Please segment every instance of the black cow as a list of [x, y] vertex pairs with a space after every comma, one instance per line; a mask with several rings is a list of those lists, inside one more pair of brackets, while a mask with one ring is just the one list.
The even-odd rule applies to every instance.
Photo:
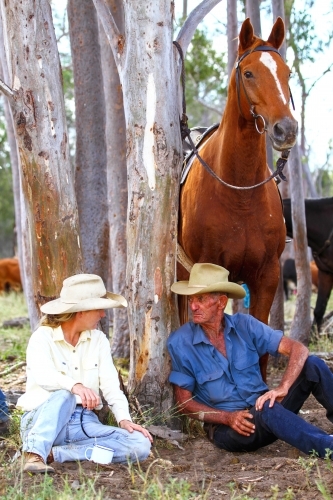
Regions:
[[[333, 198], [322, 198], [320, 199], [305, 199], [305, 206], [306, 225], [307, 233], [308, 245], [312, 250], [313, 256], [318, 268], [318, 292], [316, 304], [314, 312], [314, 320], [319, 329], [323, 319], [333, 284]], [[284, 199], [283, 202], [287, 233], [289, 237], [293, 237], [292, 228], [291, 205], [290, 199]]]

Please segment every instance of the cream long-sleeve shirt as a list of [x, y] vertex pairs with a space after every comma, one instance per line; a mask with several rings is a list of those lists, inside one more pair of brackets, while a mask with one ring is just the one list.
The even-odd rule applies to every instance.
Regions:
[[[123, 419], [131, 420], [127, 400], [120, 388], [118, 375], [112, 360], [109, 342], [104, 333], [98, 330], [85, 331], [81, 333], [78, 343], [75, 347], [65, 341], [61, 327], [55, 328], [40, 326], [32, 335], [27, 346], [27, 375], [26, 392], [18, 399], [17, 407], [25, 411], [29, 411], [35, 408], [47, 400], [51, 392], [62, 389], [70, 391], [76, 383], [80, 383], [98, 393], [100, 388], [118, 423]], [[78, 405], [82, 403], [80, 397], [76, 396]], [[95, 409], [101, 409], [101, 405]]]

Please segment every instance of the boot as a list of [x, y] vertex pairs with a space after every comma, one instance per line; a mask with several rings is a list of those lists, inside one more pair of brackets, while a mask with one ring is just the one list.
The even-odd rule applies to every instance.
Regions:
[[54, 468], [44, 463], [43, 458], [38, 455], [34, 453], [25, 452], [23, 455], [24, 463], [23, 471], [32, 473], [33, 474], [44, 473], [42, 474], [49, 473], [53, 473], [55, 472]]

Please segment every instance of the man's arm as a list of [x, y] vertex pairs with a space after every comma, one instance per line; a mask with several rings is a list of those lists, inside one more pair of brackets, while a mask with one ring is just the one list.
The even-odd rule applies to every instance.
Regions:
[[255, 405], [257, 410], [262, 410], [265, 401], [270, 400], [270, 408], [274, 405], [275, 400], [279, 402], [287, 395], [290, 388], [300, 374], [302, 370], [309, 353], [308, 348], [299, 342], [286, 337], [282, 337], [278, 349], [279, 353], [289, 357], [288, 364], [282, 379], [278, 387], [267, 392], [258, 398]]
[[250, 421], [253, 417], [248, 410], [241, 410], [233, 412], [229, 412], [217, 409], [215, 409], [195, 401], [191, 392], [176, 385], [174, 385], [174, 391], [175, 399], [180, 411], [192, 418], [210, 423], [227, 425], [240, 434], [246, 436], [250, 436], [255, 430], [254, 424]]

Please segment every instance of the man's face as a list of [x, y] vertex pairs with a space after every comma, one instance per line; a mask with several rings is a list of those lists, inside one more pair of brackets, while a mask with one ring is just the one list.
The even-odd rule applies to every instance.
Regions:
[[188, 298], [189, 305], [192, 313], [192, 319], [194, 323], [202, 325], [214, 323], [218, 315], [219, 311], [224, 309], [227, 303], [227, 297], [224, 295], [216, 295], [208, 293], [206, 294], [199, 294], [193, 295]]

